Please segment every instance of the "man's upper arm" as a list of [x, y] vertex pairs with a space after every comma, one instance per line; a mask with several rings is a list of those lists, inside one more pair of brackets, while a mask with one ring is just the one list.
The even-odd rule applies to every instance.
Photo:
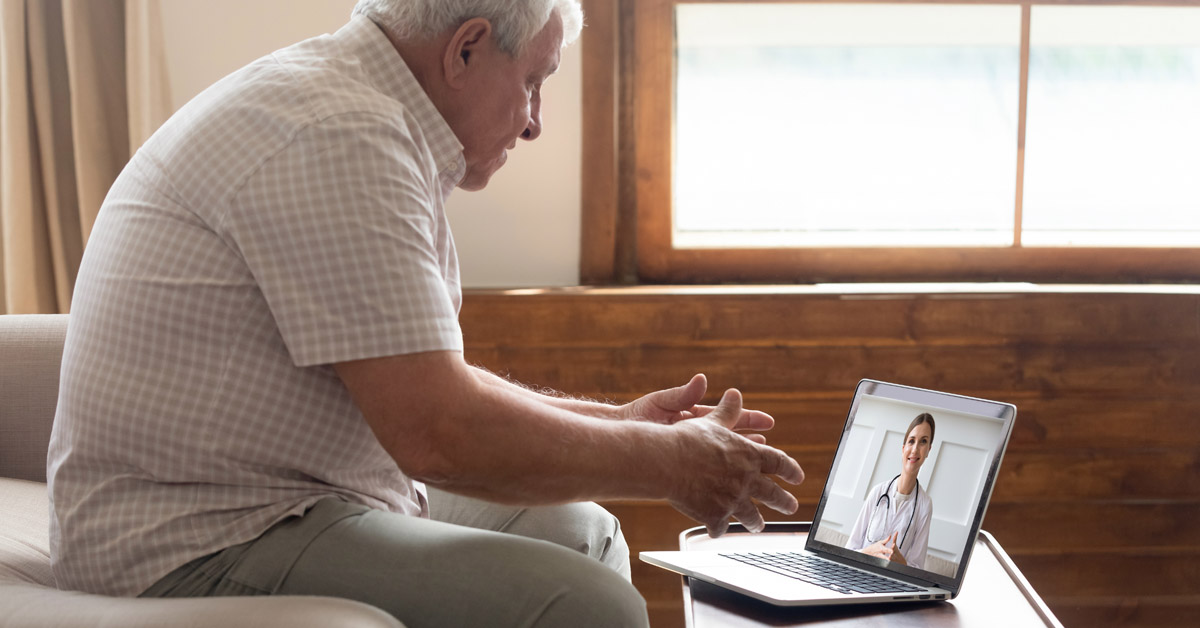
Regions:
[[435, 351], [342, 362], [333, 365], [379, 442], [406, 474], [417, 479], [427, 479], [426, 474], [443, 462], [437, 444], [457, 437], [453, 432], [465, 427], [454, 418], [461, 415], [460, 403], [463, 398], [470, 395], [477, 381], [458, 351]]
[[221, 225], [225, 236], [241, 254], [271, 310], [283, 340], [297, 367], [364, 358], [438, 350], [461, 350], [461, 334], [457, 320], [457, 273], [448, 273], [443, 260], [453, 255], [446, 240], [435, 174], [424, 170], [419, 147], [400, 129], [375, 114], [343, 114], [304, 128], [285, 148], [272, 155], [239, 191]]

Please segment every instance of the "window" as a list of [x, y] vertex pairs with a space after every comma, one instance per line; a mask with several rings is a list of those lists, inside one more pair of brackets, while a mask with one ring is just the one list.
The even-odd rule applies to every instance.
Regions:
[[1030, 37], [1029, 100], [1026, 135], [1023, 243], [1032, 246], [1200, 246], [1200, 8], [1158, 7], [1033, 6]]
[[[620, 45], [611, 100], [620, 143], [611, 153], [615, 210], [610, 211], [614, 272], [625, 258], [627, 274], [647, 282], [750, 281], [1001, 280], [1078, 281], [1190, 280], [1200, 276], [1200, 110], [1200, 1], [1071, 4], [957, 3], [681, 2], [677, 0], [620, 0], [614, 14], [600, 16]], [[589, 242], [585, 231], [584, 279], [604, 275], [586, 267], [609, 242]], [[601, 73], [585, 49], [585, 91]]]
[[681, 4], [676, 7], [675, 125], [672, 192], [672, 245], [681, 249], [787, 246], [990, 246], [1012, 244], [1021, 24], [1020, 6], [959, 6], [835, 4]]

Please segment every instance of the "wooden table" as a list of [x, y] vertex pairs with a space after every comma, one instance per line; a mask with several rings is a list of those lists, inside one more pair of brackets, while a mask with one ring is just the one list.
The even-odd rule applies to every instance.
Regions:
[[[1062, 626], [991, 535], [980, 531], [959, 596], [952, 601], [792, 608], [777, 607], [701, 581], [682, 578], [686, 625], [690, 628], [725, 628], [771, 626], [800, 626], [817, 623], [834, 626], [931, 626], [935, 627], [1026, 626]], [[738, 525], [733, 525], [727, 534], [717, 539], [709, 538], [702, 528], [688, 529], [680, 535], [680, 545], [683, 550], [755, 551], [769, 549], [804, 548], [810, 523], [798, 523], [768, 523], [765, 532], [751, 535]]]

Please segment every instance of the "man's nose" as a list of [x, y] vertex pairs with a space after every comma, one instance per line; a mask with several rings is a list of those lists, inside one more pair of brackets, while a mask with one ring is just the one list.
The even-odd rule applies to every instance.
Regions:
[[521, 137], [528, 141], [532, 141], [536, 139], [540, 136], [542, 129], [542, 122], [540, 116], [540, 106], [535, 104], [531, 109], [529, 121], [527, 126]]

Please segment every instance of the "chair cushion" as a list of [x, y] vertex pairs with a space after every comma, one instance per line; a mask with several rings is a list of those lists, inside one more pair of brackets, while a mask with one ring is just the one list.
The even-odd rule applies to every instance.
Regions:
[[49, 542], [49, 501], [46, 483], [4, 478], [0, 478], [0, 570], [0, 583], [19, 582], [55, 587], [50, 565]]

